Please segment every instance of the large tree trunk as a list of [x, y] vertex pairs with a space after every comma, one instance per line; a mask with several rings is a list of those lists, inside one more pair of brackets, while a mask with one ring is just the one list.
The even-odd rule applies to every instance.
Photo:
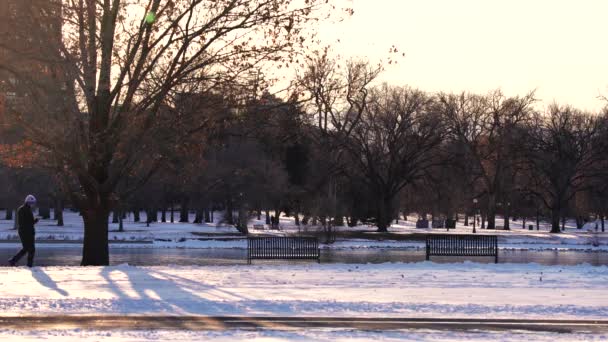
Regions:
[[134, 217], [134, 222], [140, 222], [140, 210], [141, 209], [137, 208], [133, 211]]
[[197, 209], [196, 212], [195, 217], [193, 223], [197, 224], [201, 224], [203, 221], [203, 209]]
[[120, 211], [119, 220], [119, 224], [118, 231], [120, 232], [124, 232], [124, 227], [123, 223], [124, 217], [124, 212], [122, 211]]
[[57, 222], [57, 226], [64, 226], [63, 211], [63, 201], [60, 199], [56, 199], [54, 210], [54, 218]]
[[212, 222], [211, 219], [210, 211], [212, 210], [208, 209], [205, 209], [204, 212], [204, 219], [206, 223], [210, 223]]
[[84, 230], [83, 253], [81, 264], [83, 266], [109, 266], [108, 230], [108, 226], [109, 210], [98, 207], [83, 210]]
[[268, 209], [265, 210], [265, 215], [266, 225], [270, 225], [271, 224], [270, 219], [270, 213]]
[[233, 209], [232, 200], [230, 199], [228, 199], [226, 203], [226, 213], [225, 217], [228, 224], [232, 225], [234, 224]]
[[509, 219], [510, 221], [509, 205], [506, 205], [506, 207], [504, 215], [504, 230], [510, 230], [510, 224]]
[[180, 213], [180, 218], [179, 222], [184, 223], [190, 222], [189, 221], [189, 198], [185, 197], [184, 197], [181, 202]]
[[464, 226], [469, 226], [469, 218], [468, 213], [465, 213], [464, 220]]
[[601, 218], [601, 231], [604, 232], [605, 232], [605, 217], [602, 213]]
[[392, 197], [386, 196], [382, 196], [382, 198], [379, 202], [377, 218], [378, 232], [387, 232], [390, 225], [392, 221]]
[[584, 224], [583, 217], [579, 215], [576, 215], [576, 223], [577, 229], [582, 229], [582, 228]]
[[13, 218], [13, 210], [9, 208], [7, 208], [6, 211], [5, 216], [5, 220], [12, 220]]
[[560, 217], [561, 211], [559, 207], [556, 207], [552, 208], [551, 223], [552, 225], [550, 233], [559, 233], [561, 232], [560, 227]]
[[496, 198], [494, 194], [490, 194], [488, 197], [487, 221], [487, 229], [495, 229], [496, 203]]

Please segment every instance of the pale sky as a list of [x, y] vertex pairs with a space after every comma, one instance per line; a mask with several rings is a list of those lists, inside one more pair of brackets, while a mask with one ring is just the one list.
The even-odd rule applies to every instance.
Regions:
[[461, 92], [466, 91], [482, 93], [499, 88], [507, 95], [522, 95], [536, 88], [540, 107], [546, 106], [554, 101], [592, 111], [600, 109], [605, 103], [597, 99], [598, 94], [608, 95], [608, 0], [345, 0], [341, 0], [353, 4], [354, 16], [339, 24], [326, 24], [321, 29], [321, 35], [325, 42], [332, 45], [333, 52], [345, 57], [366, 57], [372, 62], [387, 58], [389, 49], [393, 44], [407, 56], [398, 59], [398, 66], [389, 66], [382, 76], [382, 80], [392, 84], [407, 85], [429, 91]]

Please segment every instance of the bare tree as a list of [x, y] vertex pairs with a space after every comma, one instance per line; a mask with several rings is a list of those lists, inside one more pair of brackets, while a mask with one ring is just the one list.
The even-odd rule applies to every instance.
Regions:
[[435, 110], [433, 99], [423, 92], [407, 88], [390, 87], [385, 85], [374, 89], [370, 94], [370, 100], [365, 111], [361, 115], [360, 123], [353, 129], [353, 133], [347, 141], [346, 146], [355, 167], [365, 181], [376, 201], [376, 218], [379, 231], [386, 231], [395, 215], [396, 208], [394, 204], [395, 198], [405, 186], [422, 178], [426, 170], [439, 162], [434, 153], [442, 142], [443, 126], [439, 112]]
[[343, 66], [328, 55], [328, 48], [308, 59], [305, 72], [298, 76], [298, 84], [305, 95], [306, 106], [310, 128], [308, 135], [317, 151], [322, 151], [324, 158], [317, 160], [323, 164], [316, 168], [323, 173], [317, 177], [318, 183], [313, 186], [315, 191], [326, 195], [319, 212], [325, 227], [331, 229], [334, 220], [326, 220], [325, 216], [336, 217], [338, 210], [338, 175], [342, 173], [344, 166], [344, 145], [361, 121], [364, 112], [368, 103], [369, 87], [379, 74], [381, 70], [380, 66], [375, 67], [364, 61], [349, 60]]
[[595, 166], [605, 157], [606, 149], [605, 137], [601, 133], [604, 128], [605, 122], [602, 118], [584, 113], [568, 106], [551, 105], [545, 115], [537, 113], [527, 128], [526, 160], [529, 168], [530, 182], [527, 187], [528, 191], [535, 195], [551, 212], [552, 233], [560, 233], [560, 218], [575, 195], [593, 185], [592, 181], [601, 175]]
[[439, 99], [443, 107], [444, 118], [449, 129], [450, 136], [464, 147], [483, 186], [483, 193], [477, 196], [487, 195], [488, 229], [495, 229], [495, 220], [497, 197], [504, 189], [507, 170], [514, 170], [515, 156], [513, 137], [514, 132], [519, 126], [527, 121], [531, 113], [532, 105], [535, 101], [533, 93], [520, 97], [507, 98], [499, 91], [495, 91], [486, 96], [467, 94], [454, 95], [440, 94]]
[[[30, 6], [30, 15], [22, 18], [47, 22], [58, 15], [62, 20], [63, 39], [40, 45], [47, 51], [34, 55], [15, 52], [15, 58], [31, 58], [60, 75], [62, 100], [52, 111], [23, 107], [10, 110], [17, 122], [21, 124], [29, 140], [48, 155], [48, 165], [62, 175], [63, 184], [72, 201], [82, 212], [85, 228], [82, 265], [107, 265], [109, 261], [107, 234], [109, 212], [117, 200], [145, 182], [166, 158], [167, 154], [157, 153], [141, 158], [139, 151], [145, 147], [146, 139], [163, 125], [185, 125], [181, 135], [165, 137], [165, 146], [179, 146], [181, 137], [205, 124], [168, 116], [172, 94], [195, 88], [197, 93], [221, 91], [222, 87], [256, 65], [268, 61], [274, 61], [284, 65], [295, 60], [294, 52], [308, 42], [303, 29], [326, 5], [323, 1], [259, 0], [136, 0], [64, 0], [57, 3], [60, 9], [51, 13], [37, 6]], [[52, 91], [28, 73], [8, 65], [1, 65], [26, 84], [29, 94], [44, 94]], [[124, 178], [136, 168], [142, 173], [141, 181], [124, 188], [123, 195], [116, 192]], [[146, 172], [141, 172], [145, 163]]]

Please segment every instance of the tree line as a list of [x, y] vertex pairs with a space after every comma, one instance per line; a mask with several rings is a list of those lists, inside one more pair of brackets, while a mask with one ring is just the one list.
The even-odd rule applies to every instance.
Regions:
[[[196, 211], [196, 222], [209, 221], [214, 210], [224, 210], [223, 220], [245, 233], [250, 216], [269, 216], [270, 210], [295, 216], [296, 223], [326, 226], [372, 223], [385, 232], [392, 221], [407, 212], [448, 218], [480, 212], [488, 228], [496, 228], [495, 217], [549, 217], [555, 233], [564, 217], [575, 217], [581, 222], [590, 215], [602, 218], [606, 215], [607, 112], [587, 113], [559, 103], [540, 110], [533, 94], [510, 97], [497, 90], [484, 94], [428, 93], [414, 88], [377, 84], [383, 66], [356, 60], [343, 62], [331, 57], [327, 49], [315, 50], [315, 24], [332, 15], [353, 15], [323, 0], [205, 0], [71, 1], [29, 0], [0, 20], [11, 25], [11, 38], [0, 43], [0, 89], [5, 95], [1, 142], [3, 180], [7, 189], [0, 199], [6, 208], [13, 208], [25, 192], [38, 193], [45, 208], [75, 207], [82, 215], [85, 229], [82, 265], [108, 265], [108, 221], [113, 211], [119, 219], [125, 212], [145, 210], [153, 223], [158, 210], [172, 214], [179, 207], [181, 221], [188, 220], [188, 210]], [[289, 70], [296, 74], [287, 90], [277, 95], [270, 92], [272, 81], [260, 71], [271, 68]]]

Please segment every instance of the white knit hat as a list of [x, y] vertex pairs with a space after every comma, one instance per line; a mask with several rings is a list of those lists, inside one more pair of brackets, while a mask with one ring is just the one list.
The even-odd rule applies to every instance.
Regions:
[[36, 199], [33, 195], [29, 194], [31, 195], [27, 195], [25, 199], [25, 203], [28, 204], [34, 204], [36, 203]]

